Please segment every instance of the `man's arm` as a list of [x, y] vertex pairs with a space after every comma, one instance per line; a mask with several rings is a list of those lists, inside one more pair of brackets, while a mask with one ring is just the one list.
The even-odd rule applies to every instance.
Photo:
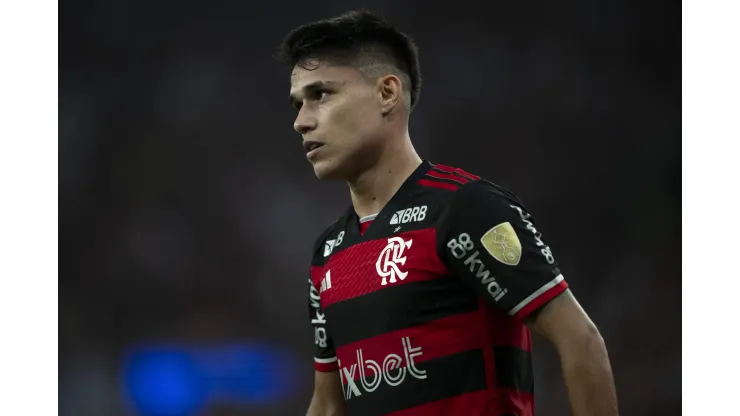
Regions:
[[532, 329], [548, 338], [558, 351], [573, 410], [574, 416], [617, 416], [616, 393], [604, 341], [594, 325], [569, 291], [554, 253], [546, 243], [536, 221], [515, 195], [489, 182], [479, 181], [464, 185], [456, 191], [455, 198], [448, 210], [438, 234], [438, 252], [450, 271], [480, 295], [490, 306], [530, 325]]
[[346, 405], [343, 394], [340, 377], [338, 371], [327, 372], [315, 371], [315, 383], [313, 396], [307, 412], [307, 416], [347, 416]]
[[605, 343], [598, 330], [569, 290], [566, 291], [551, 301], [535, 314], [524, 321], [534, 332], [543, 336], [553, 344], [559, 355], [564, 378], [574, 416], [618, 416], [618, 410], [615, 386]]
[[324, 268], [316, 265], [315, 259], [319, 259], [318, 264], [322, 264], [320, 260], [326, 260], [321, 250], [332, 227], [328, 227], [317, 240], [313, 247], [314, 259], [308, 281], [309, 289], [308, 298], [309, 314], [314, 334], [314, 359], [315, 377], [313, 395], [307, 411], [307, 416], [346, 416], [347, 412], [334, 344], [327, 321], [327, 317], [321, 305], [321, 294], [319, 289], [325, 276]]

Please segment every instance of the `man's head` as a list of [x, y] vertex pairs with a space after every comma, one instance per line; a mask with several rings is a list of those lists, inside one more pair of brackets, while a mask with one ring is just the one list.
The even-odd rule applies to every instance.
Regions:
[[417, 48], [411, 39], [374, 14], [364, 11], [353, 11], [340, 16], [303, 25], [291, 31], [280, 45], [278, 59], [292, 66], [290, 97], [291, 102], [298, 112], [294, 125], [295, 130], [302, 135], [308, 156], [318, 177], [347, 179], [373, 164], [395, 132], [407, 128], [408, 116], [418, 99], [421, 83]]

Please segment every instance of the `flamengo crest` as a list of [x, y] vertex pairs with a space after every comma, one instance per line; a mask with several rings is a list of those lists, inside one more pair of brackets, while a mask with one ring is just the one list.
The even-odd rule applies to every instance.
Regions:
[[405, 249], [410, 248], [412, 244], [412, 240], [405, 241], [400, 237], [390, 237], [387, 246], [382, 250], [376, 263], [376, 269], [378, 273], [382, 278], [381, 285], [387, 285], [388, 282], [395, 283], [397, 276], [401, 281], [407, 276], [408, 272], [402, 272], [399, 268], [399, 264], [404, 266], [406, 259], [403, 255]]

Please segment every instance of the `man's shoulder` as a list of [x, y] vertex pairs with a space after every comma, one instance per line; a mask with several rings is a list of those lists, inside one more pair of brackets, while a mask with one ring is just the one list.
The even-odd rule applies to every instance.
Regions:
[[449, 174], [446, 176], [452, 179], [462, 180], [463, 183], [467, 183], [467, 182], [480, 180], [483, 178], [476, 174], [467, 171], [461, 168], [450, 165], [437, 163], [432, 163], [431, 165], [433, 170], [439, 172]]
[[471, 173], [461, 168], [442, 164], [433, 164], [434, 175], [457, 181], [459, 183], [454, 192], [454, 199], [464, 203], [474, 203], [480, 201], [489, 201], [495, 199], [521, 204], [520, 199], [511, 191], [503, 186], [477, 174]]
[[347, 215], [347, 210], [335, 220], [327, 226], [324, 229], [315, 240], [312, 251], [312, 255], [314, 259], [321, 259], [327, 257], [332, 252], [335, 245], [337, 245], [337, 239], [342, 239], [343, 235], [337, 235], [339, 231], [343, 230], [343, 226], [345, 218]]

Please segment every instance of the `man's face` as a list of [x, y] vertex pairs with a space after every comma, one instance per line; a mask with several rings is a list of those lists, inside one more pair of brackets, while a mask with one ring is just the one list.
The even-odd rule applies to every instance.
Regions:
[[381, 135], [382, 119], [380, 94], [377, 86], [367, 80], [357, 69], [346, 66], [338, 66], [316, 61], [309, 67], [316, 69], [309, 70], [296, 66], [291, 75], [291, 101], [298, 112], [293, 128], [302, 135], [309, 162], [313, 165], [316, 176], [321, 179], [348, 179], [362, 169], [371, 161]]

